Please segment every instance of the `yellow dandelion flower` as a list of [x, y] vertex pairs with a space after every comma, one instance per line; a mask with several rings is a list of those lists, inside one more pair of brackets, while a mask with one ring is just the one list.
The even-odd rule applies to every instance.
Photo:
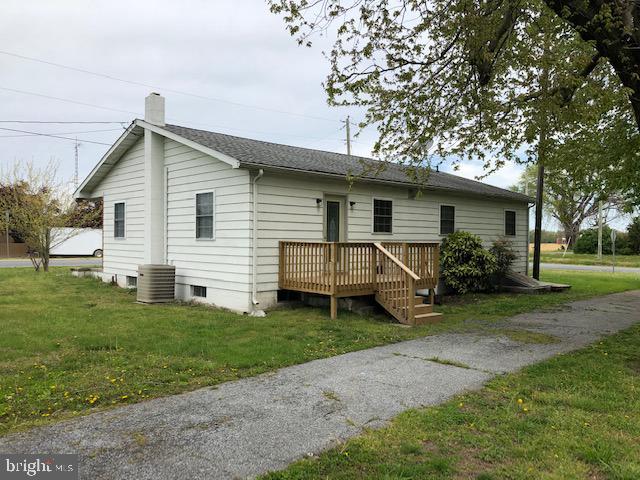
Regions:
[[518, 398], [517, 403], [521, 405], [522, 403], [523, 405], [523, 400], [522, 398]]
[[524, 407], [523, 410], [524, 412], [528, 412], [528, 408], [526, 407]]

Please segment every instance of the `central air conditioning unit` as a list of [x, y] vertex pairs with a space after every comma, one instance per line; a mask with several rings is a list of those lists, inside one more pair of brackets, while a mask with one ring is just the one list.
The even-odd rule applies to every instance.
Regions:
[[137, 301], [144, 303], [164, 303], [173, 301], [175, 298], [175, 266], [171, 265], [155, 264], [147, 264], [138, 266], [137, 297]]

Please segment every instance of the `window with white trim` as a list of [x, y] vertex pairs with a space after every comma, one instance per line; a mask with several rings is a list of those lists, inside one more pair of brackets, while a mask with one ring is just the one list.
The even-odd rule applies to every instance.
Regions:
[[447, 235], [455, 232], [455, 206], [447, 205], [440, 205], [440, 235]]
[[392, 200], [377, 199], [373, 199], [373, 233], [392, 233]]
[[505, 210], [505, 236], [516, 236], [516, 211]]
[[125, 238], [125, 202], [119, 202], [114, 204], [114, 238]]
[[196, 194], [196, 239], [214, 239], [214, 192], [207, 192], [205, 193], [200, 193]]

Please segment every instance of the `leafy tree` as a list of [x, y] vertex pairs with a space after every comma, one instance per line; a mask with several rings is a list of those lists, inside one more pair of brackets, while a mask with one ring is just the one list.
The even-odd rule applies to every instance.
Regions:
[[[581, 228], [586, 222], [594, 221], [598, 213], [598, 204], [602, 199], [605, 219], [621, 209], [626, 209], [632, 200], [628, 191], [626, 196], [613, 190], [620, 184], [619, 179], [620, 169], [607, 166], [598, 156], [590, 157], [585, 150], [581, 157], [582, 164], [574, 164], [562, 161], [565, 154], [564, 145], [552, 147], [545, 172], [545, 193], [543, 202], [545, 213], [557, 221], [562, 227], [563, 235], [571, 247], [579, 236]], [[529, 166], [523, 172], [518, 183], [510, 188], [515, 191], [526, 192], [536, 191], [536, 166]], [[592, 163], [591, 158], [595, 159]]]
[[491, 276], [496, 272], [497, 266], [495, 256], [483, 248], [481, 239], [476, 235], [463, 231], [458, 231], [447, 236], [442, 243], [441, 250], [441, 271], [446, 285], [458, 293], [463, 293], [485, 290], [489, 288]]
[[629, 248], [633, 254], [640, 254], [640, 217], [635, 217], [632, 221], [627, 228], [628, 240]]
[[491, 0], [486, 1], [350, 0], [311, 1], [305, 0], [268, 0], [273, 12], [282, 15], [290, 32], [301, 44], [310, 45], [313, 33], [335, 34], [336, 40], [328, 55], [331, 67], [325, 86], [330, 104], [363, 106], [368, 110], [361, 127], [375, 124], [380, 132], [373, 154], [404, 163], [410, 173], [417, 173], [415, 166], [447, 156], [458, 159], [475, 158], [484, 160], [486, 170], [498, 169], [507, 159], [519, 160], [525, 147], [529, 158], [544, 161], [545, 150], [584, 129], [586, 124], [611, 129], [613, 123], [620, 123], [638, 135], [633, 106], [637, 115], [640, 108], [640, 82], [636, 63], [621, 60], [640, 55], [640, 50], [628, 50], [634, 43], [638, 23], [624, 21], [634, 8], [632, 2], [575, 2]]
[[23, 166], [16, 164], [13, 169], [0, 175], [0, 191], [4, 192], [0, 197], [0, 211], [9, 210], [11, 227], [29, 248], [30, 259], [36, 271], [43, 270], [48, 272], [50, 249], [79, 233], [80, 226], [94, 223], [100, 209], [88, 208], [77, 209], [70, 195], [57, 180], [57, 167], [53, 163], [40, 170], [29, 163]]

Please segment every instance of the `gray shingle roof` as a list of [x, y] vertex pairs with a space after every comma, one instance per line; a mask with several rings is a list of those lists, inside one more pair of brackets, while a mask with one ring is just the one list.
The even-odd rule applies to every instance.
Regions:
[[[380, 172], [363, 173], [363, 163], [370, 165], [380, 163], [378, 161], [368, 158], [273, 143], [173, 125], [165, 125], [165, 129], [173, 133], [234, 158], [244, 166], [270, 167], [343, 176], [361, 174], [364, 179], [416, 185], [398, 165], [387, 163], [385, 169]], [[534, 202], [530, 197], [518, 193], [447, 173], [432, 171], [428, 177], [426, 188], [494, 197], [524, 202]]]

